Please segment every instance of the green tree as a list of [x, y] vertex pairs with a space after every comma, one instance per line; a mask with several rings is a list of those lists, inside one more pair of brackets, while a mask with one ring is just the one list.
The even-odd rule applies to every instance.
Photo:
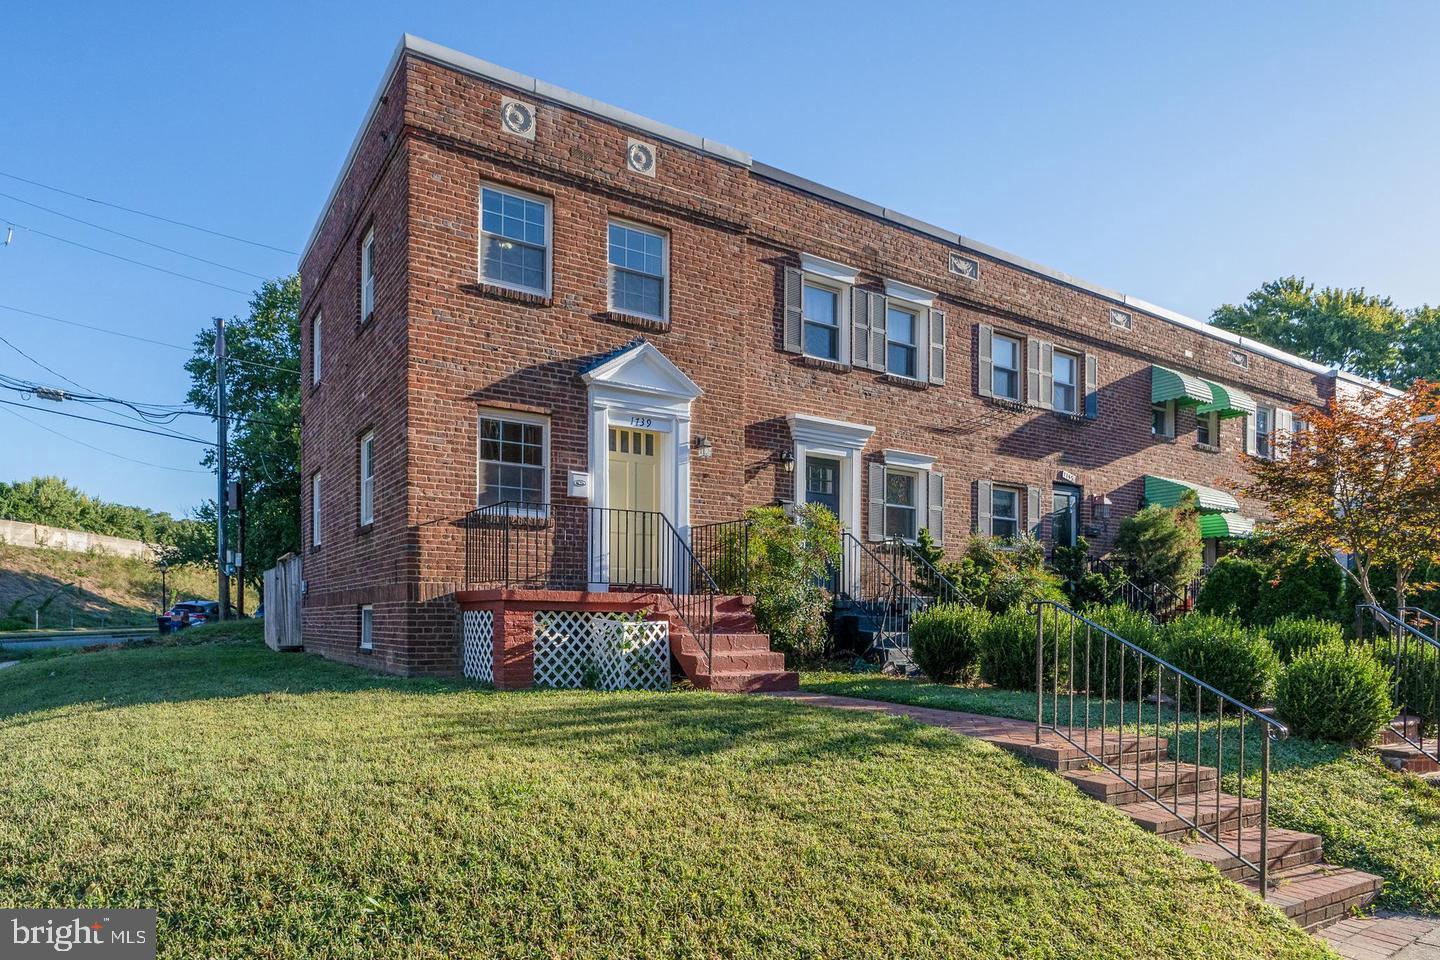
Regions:
[[1178, 593], [1199, 573], [1203, 560], [1203, 545], [1198, 531], [1195, 496], [1192, 491], [1186, 495], [1174, 509], [1152, 504], [1124, 520], [1118, 530], [1112, 554], [1142, 588], [1149, 584], [1159, 583]]
[[1318, 363], [1330, 364], [1366, 377], [1385, 380], [1394, 376], [1400, 363], [1400, 338], [1407, 317], [1391, 300], [1366, 293], [1363, 289], [1316, 288], [1302, 277], [1290, 276], [1266, 283], [1251, 293], [1241, 305], [1223, 304], [1212, 313], [1211, 323], [1220, 328], [1259, 340]]
[[[300, 286], [298, 275], [264, 283], [251, 300], [249, 316], [226, 322], [227, 372], [229, 392], [231, 480], [243, 473], [246, 481], [246, 532], [245, 559], [246, 581], [259, 586], [261, 575], [284, 553], [298, 551], [300, 544], [300, 335], [299, 320]], [[215, 416], [214, 328], [207, 328], [195, 338], [195, 353], [185, 366], [192, 383], [187, 400]], [[216, 468], [214, 451], [205, 454], [204, 465]], [[200, 508], [213, 516], [212, 502]], [[237, 531], [232, 525], [228, 534], [233, 540]]]
[[1398, 386], [1407, 388], [1418, 381], [1440, 381], [1440, 308], [1427, 305], [1409, 311], [1401, 331], [1399, 348], [1400, 360], [1393, 382]]
[[179, 520], [165, 513], [105, 501], [89, 496], [59, 477], [47, 476], [9, 483], [0, 482], [0, 518], [140, 540], [155, 546], [173, 544], [196, 533], [194, 520]]

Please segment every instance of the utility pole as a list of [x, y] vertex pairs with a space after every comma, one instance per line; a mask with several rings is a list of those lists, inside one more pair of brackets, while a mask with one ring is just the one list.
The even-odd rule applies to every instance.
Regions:
[[228, 422], [226, 376], [226, 351], [224, 321], [223, 317], [216, 317], [215, 353], [217, 426], [217, 533], [218, 619], [222, 621], [227, 619], [229, 604], [229, 577], [227, 569], [227, 539], [226, 535], [227, 517], [227, 432]]
[[237, 614], [243, 617], [245, 612], [245, 583], [244, 576], [245, 564], [244, 560], [246, 527], [245, 492], [245, 474], [243, 464], [238, 471], [238, 480], [229, 485], [233, 494], [229, 507], [237, 514], [238, 535], [238, 546], [233, 555], [233, 565], [235, 569], [237, 598], [236, 602]]

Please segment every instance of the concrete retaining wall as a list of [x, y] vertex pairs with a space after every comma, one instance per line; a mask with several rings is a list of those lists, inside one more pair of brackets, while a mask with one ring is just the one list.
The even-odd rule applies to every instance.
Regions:
[[97, 550], [115, 555], [148, 559], [153, 557], [153, 550], [142, 541], [10, 520], [0, 520], [0, 541], [22, 547], [43, 547], [81, 553]]

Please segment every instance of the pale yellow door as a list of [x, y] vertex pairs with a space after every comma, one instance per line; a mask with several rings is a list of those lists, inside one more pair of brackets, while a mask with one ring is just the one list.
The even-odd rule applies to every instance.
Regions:
[[611, 427], [608, 438], [610, 558], [610, 578], [612, 585], [664, 586], [659, 550], [663, 523], [658, 515], [660, 509], [660, 463], [658, 454], [661, 436], [649, 431]]

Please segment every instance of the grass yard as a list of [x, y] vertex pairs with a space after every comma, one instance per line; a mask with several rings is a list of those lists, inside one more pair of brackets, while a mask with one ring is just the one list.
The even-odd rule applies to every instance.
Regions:
[[270, 653], [247, 624], [224, 633], [196, 630], [182, 642], [29, 661], [0, 673], [0, 810], [0, 905], [148, 905], [160, 908], [162, 957], [617, 957], [1104, 956], [1328, 957], [1327, 949], [1212, 872], [1050, 776], [982, 743], [896, 719], [822, 711], [772, 699], [703, 694], [492, 693], [457, 683], [386, 678], [305, 656]]
[[[1272, 753], [1271, 799], [1274, 824], [1323, 836], [1328, 861], [1384, 876], [1387, 882], [1379, 906], [1440, 916], [1440, 791], [1411, 776], [1390, 772], [1369, 752], [1293, 738], [1275, 743]], [[1035, 719], [1035, 693], [954, 686], [910, 681], [876, 674], [817, 673], [802, 675], [802, 688], [814, 691], [1028, 720]], [[1247, 780], [1246, 795], [1258, 796], [1258, 776]], [[1192, 748], [1187, 740], [1181, 755], [1189, 759]], [[1234, 755], [1227, 750], [1227, 767], [1234, 769]], [[1250, 759], [1258, 756], [1252, 740]], [[1227, 789], [1236, 788], [1231, 777]]]

